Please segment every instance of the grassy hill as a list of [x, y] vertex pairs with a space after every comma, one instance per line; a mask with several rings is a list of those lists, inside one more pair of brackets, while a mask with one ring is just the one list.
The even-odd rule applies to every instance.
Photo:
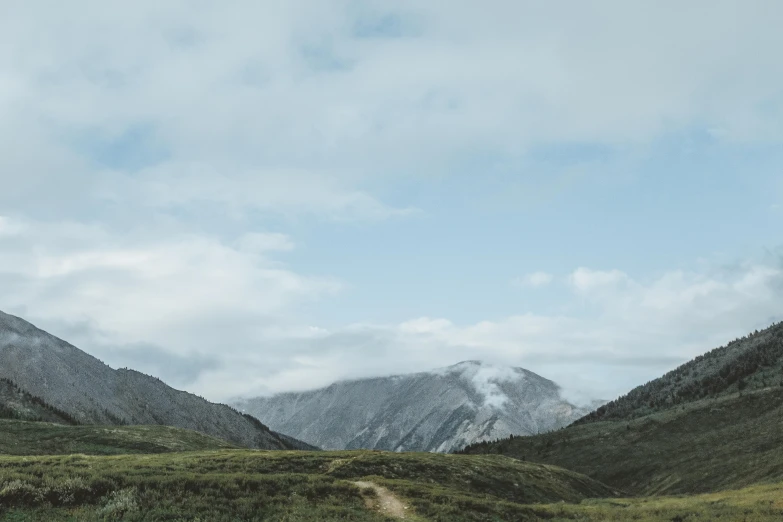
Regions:
[[[606, 520], [673, 521], [726, 520], [777, 521], [783, 514], [783, 485], [758, 486], [747, 490], [684, 498], [620, 499], [612, 490], [581, 475], [551, 466], [528, 463], [493, 455], [402, 454], [366, 451], [340, 452], [295, 452], [236, 450], [202, 452], [168, 453], [155, 455], [0, 457], [0, 520], [94, 521], [121, 520], [281, 521], [285, 522], [334, 521], [378, 522], [394, 520], [454, 522], [473, 521], [601, 521]], [[401, 506], [400, 513], [384, 512], [384, 501], [391, 497]]]
[[171, 453], [157, 455], [0, 457], [0, 512], [5, 519], [72, 520], [88, 521], [109, 519], [136, 520], [342, 520], [373, 521], [390, 520], [376, 510], [374, 493], [353, 483], [366, 480], [390, 491], [405, 503], [409, 520], [537, 520], [536, 509], [525, 505], [565, 501], [578, 502], [587, 498], [613, 496], [612, 489], [575, 473], [549, 466], [526, 463], [499, 456], [470, 456], [368, 452], [274, 452], [239, 450], [226, 450], [207, 452]]
[[230, 448], [234, 446], [220, 439], [207, 436], [197, 432], [164, 426], [71, 426], [51, 423], [8, 420], [0, 420], [0, 455], [42, 455], [75, 454], [107, 455], [137, 453], [157, 453], [177, 451], [189, 451]]
[[743, 487], [762, 481], [783, 480], [783, 396], [783, 388], [777, 387], [722, 396], [715, 399], [703, 399], [661, 412], [630, 420], [614, 421], [595, 421], [577, 424], [559, 431], [532, 437], [521, 437], [471, 446], [464, 451], [470, 454], [501, 454], [532, 462], [553, 464], [573, 470], [632, 494], [657, 494], [696, 493]]
[[573, 521], [588, 522], [608, 521], [619, 522], [714, 522], [718, 521], [735, 522], [770, 522], [783, 520], [783, 484], [777, 483], [715, 493], [690, 496], [675, 496], [587, 500], [577, 505], [561, 504], [535, 507], [542, 520], [557, 522]]

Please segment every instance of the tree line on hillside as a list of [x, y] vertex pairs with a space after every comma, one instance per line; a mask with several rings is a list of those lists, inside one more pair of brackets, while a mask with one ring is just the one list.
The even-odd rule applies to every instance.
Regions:
[[[26, 402], [47, 411], [61, 419], [67, 424], [74, 425], [81, 423], [71, 415], [64, 411], [46, 402], [42, 399], [27, 392], [19, 387], [12, 379], [0, 378], [0, 385]], [[40, 421], [47, 420], [39, 416], [26, 414], [5, 404], [0, 403], [0, 418], [7, 419], [35, 421]]]
[[735, 340], [725, 346], [714, 349], [694, 359], [659, 378], [636, 388], [627, 394], [603, 406], [573, 423], [578, 424], [604, 420], [622, 420], [641, 416], [674, 407], [681, 404], [731, 393], [741, 392], [747, 389], [757, 389], [772, 386], [783, 386], [783, 323], [778, 322], [767, 329]]

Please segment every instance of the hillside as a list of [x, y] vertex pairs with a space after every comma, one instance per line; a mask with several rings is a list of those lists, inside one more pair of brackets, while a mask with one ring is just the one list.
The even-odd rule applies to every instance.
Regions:
[[375, 485], [399, 500], [410, 520], [536, 520], [535, 510], [525, 504], [581, 501], [587, 498], [615, 496], [611, 489], [576, 473], [553, 467], [524, 463], [498, 456], [465, 456], [368, 452], [261, 452], [229, 450], [225, 451], [135, 456], [92, 457], [82, 456], [38, 457], [0, 457], [0, 508], [53, 521], [73, 515], [76, 508], [79, 520], [102, 520], [106, 516], [127, 520], [198, 519], [205, 520], [346, 520], [369, 521], [390, 520], [378, 513], [377, 497], [367, 485]]
[[163, 426], [69, 426], [55, 423], [0, 420], [0, 455], [58, 455], [76, 454], [105, 455], [143, 453], [147, 454], [180, 451], [198, 451], [231, 448], [235, 447], [225, 441], [188, 430]]
[[636, 521], [647, 522], [738, 520], [761, 522], [780, 520], [783, 510], [783, 483], [696, 497], [619, 499], [614, 491], [579, 474], [555, 467], [521, 462], [498, 456], [470, 456], [427, 454], [404, 454], [364, 451], [342, 452], [264, 452], [241, 450], [113, 456], [0, 457], [0, 520], [94, 521], [195, 520], [256, 522], [271, 520], [289, 522], [334, 521], [385, 522], [398, 519], [418, 522], [577, 521]]
[[377, 449], [395, 451], [423, 451], [448, 452], [473, 442], [523, 434], [534, 434], [553, 430], [568, 424], [590, 411], [570, 404], [561, 397], [559, 387], [553, 382], [523, 368], [498, 367], [469, 360], [443, 369], [406, 375], [338, 382], [326, 388], [300, 393], [286, 393], [267, 398], [255, 398], [234, 403], [237, 408], [264, 420], [271, 428], [326, 449]]
[[558, 465], [584, 474], [609, 485], [633, 494], [665, 494], [696, 493], [743, 487], [762, 481], [783, 480], [783, 388], [778, 387], [703, 400], [628, 421], [607, 421], [580, 423], [553, 433], [531, 437], [521, 437], [467, 447], [465, 452], [471, 454], [500, 454], [528, 461]]
[[501, 454], [531, 461], [560, 465], [635, 494], [690, 493], [742, 487], [758, 482], [783, 479], [783, 457], [779, 449], [783, 444], [783, 322], [711, 351], [603, 406], [565, 429], [546, 435], [499, 440], [495, 442], [468, 446], [463, 452], [473, 454]]
[[12, 419], [32, 421], [45, 421], [66, 424], [79, 424], [76, 420], [66, 413], [48, 404], [18, 387], [13, 381], [0, 377], [0, 419]]
[[783, 323], [777, 323], [768, 328], [737, 340], [699, 356], [661, 377], [636, 388], [626, 395], [606, 404], [577, 422], [582, 423], [603, 420], [626, 420], [661, 411], [700, 399], [721, 397], [745, 390], [749, 391], [783, 384]]
[[[167, 425], [197, 431], [246, 447], [272, 449], [311, 448], [292, 439], [273, 432], [256, 419], [242, 414], [226, 405], [212, 403], [186, 392], [175, 390], [158, 379], [130, 370], [115, 370], [75, 347], [39, 329], [22, 319], [0, 312], [0, 378], [5, 379], [50, 410], [66, 415], [70, 422], [82, 424], [133, 425]], [[33, 409], [24, 414], [30, 401], [11, 408], [6, 401], [6, 416], [19, 412], [22, 418], [42, 417], [47, 420], [58, 420], [41, 415], [40, 409]], [[7, 381], [5, 396], [11, 398]]]

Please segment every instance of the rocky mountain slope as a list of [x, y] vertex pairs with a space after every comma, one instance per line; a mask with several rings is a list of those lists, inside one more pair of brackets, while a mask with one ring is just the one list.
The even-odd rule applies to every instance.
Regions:
[[79, 424], [76, 420], [66, 413], [46, 403], [38, 397], [32, 395], [18, 387], [13, 381], [0, 377], [0, 419], [9, 419], [23, 421], [29, 421], [48, 422], [62, 424]]
[[585, 415], [590, 409], [576, 407], [561, 398], [559, 388], [555, 383], [522, 368], [498, 367], [469, 360], [444, 369], [407, 375], [338, 382], [326, 388], [302, 393], [286, 393], [267, 398], [256, 398], [235, 402], [236, 407], [267, 422], [274, 429], [288, 433], [311, 444], [327, 449], [376, 449], [396, 451], [418, 451], [449, 452], [474, 442], [518, 435], [536, 434], [558, 429]]
[[[289, 449], [310, 447], [291, 438], [273, 432], [255, 418], [243, 414], [225, 405], [212, 403], [189, 393], [173, 389], [158, 379], [130, 370], [114, 370], [97, 359], [19, 318], [0, 312], [0, 379], [7, 379], [4, 393], [0, 393], [0, 400], [6, 412], [22, 412], [21, 417], [37, 415], [47, 410], [79, 424], [145, 424], [166, 425], [198, 431], [245, 447], [269, 449]], [[44, 405], [43, 409], [30, 408], [34, 404]], [[57, 418], [44, 417], [49, 421]]]

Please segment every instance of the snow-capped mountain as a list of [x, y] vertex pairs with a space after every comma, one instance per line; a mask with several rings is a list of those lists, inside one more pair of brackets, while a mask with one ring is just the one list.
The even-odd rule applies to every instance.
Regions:
[[400, 451], [451, 452], [471, 443], [516, 435], [530, 435], [554, 430], [566, 425], [588, 413], [590, 408], [577, 407], [562, 398], [559, 387], [553, 382], [523, 368], [494, 366], [476, 361], [468, 361], [434, 371], [387, 377], [338, 382], [322, 389], [299, 393], [288, 393], [239, 401], [234, 406], [263, 420], [272, 428], [324, 449], [356, 449], [361, 448]]

